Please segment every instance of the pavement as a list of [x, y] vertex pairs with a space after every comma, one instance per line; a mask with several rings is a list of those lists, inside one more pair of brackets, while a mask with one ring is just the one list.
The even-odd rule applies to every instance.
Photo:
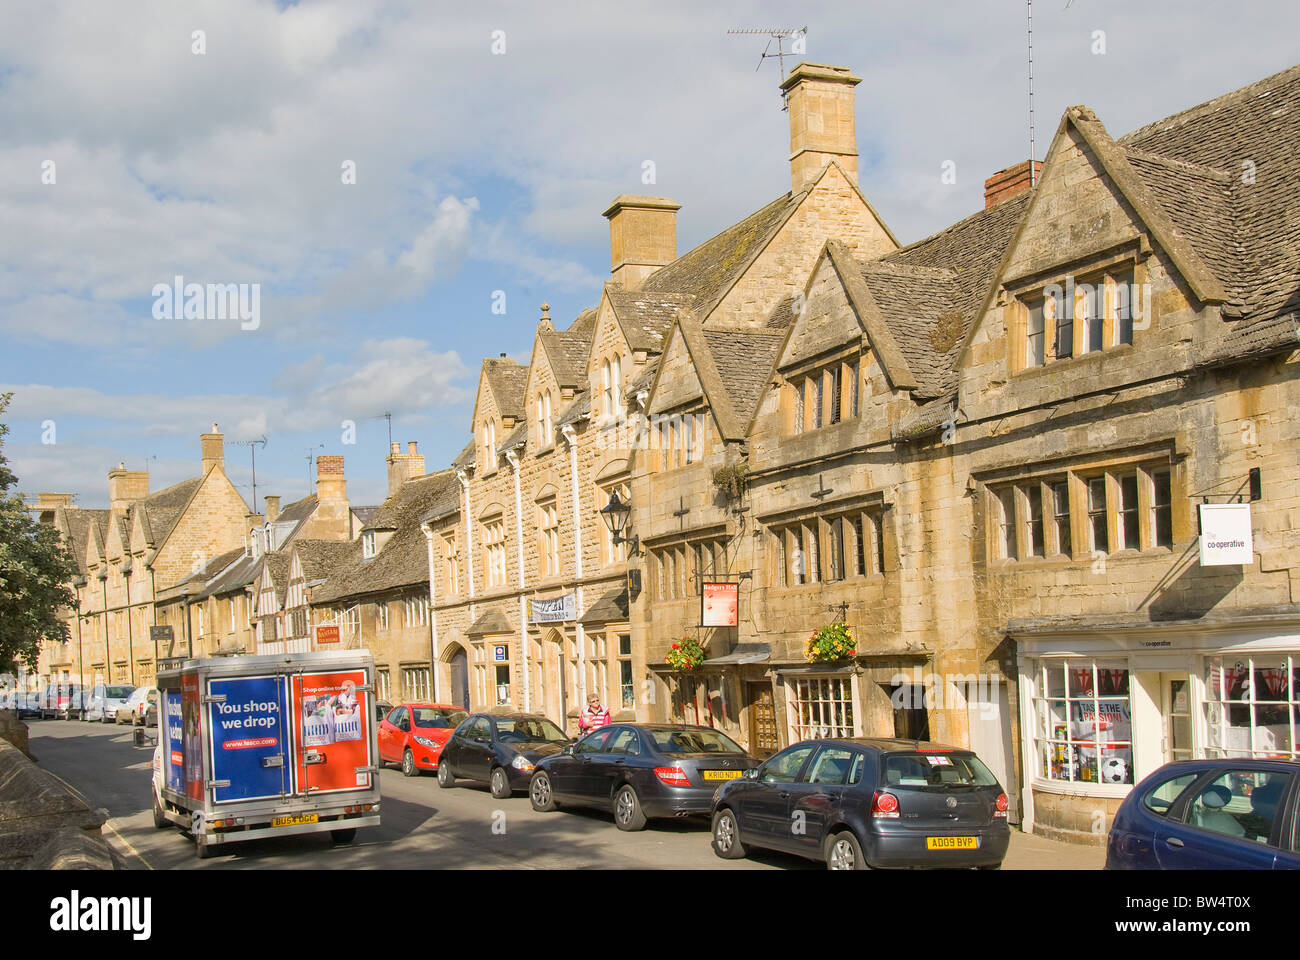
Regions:
[[[722, 861], [711, 850], [707, 820], [654, 821], [644, 832], [621, 833], [606, 812], [578, 810], [537, 813], [523, 794], [498, 801], [482, 786], [463, 781], [454, 789], [441, 789], [432, 774], [406, 779], [395, 766], [381, 771], [382, 825], [359, 831], [353, 844], [334, 846], [326, 833], [238, 843], [202, 862], [195, 857], [193, 842], [177, 827], [154, 828], [151, 817], [149, 776], [152, 750], [133, 747], [131, 727], [74, 721], [31, 721], [31, 748], [42, 766], [82, 794], [90, 805], [108, 810], [104, 833], [126, 869], [319, 869], [326, 854], [331, 868], [608, 869], [819, 870], [822, 865], [787, 854], [757, 851], [742, 860]], [[1103, 848], [1076, 846], [1014, 831], [1003, 870], [1062, 869], [1100, 869], [1105, 858]]]

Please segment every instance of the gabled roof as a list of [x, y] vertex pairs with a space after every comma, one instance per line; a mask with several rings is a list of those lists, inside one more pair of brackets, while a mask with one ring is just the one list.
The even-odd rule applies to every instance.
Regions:
[[477, 445], [472, 438], [462, 450], [460, 454], [453, 460], [451, 466], [456, 469], [461, 469], [472, 468], [476, 463], [476, 455]]
[[500, 414], [504, 417], [520, 419], [525, 416], [524, 396], [528, 377], [528, 367], [523, 366], [508, 358], [487, 358], [482, 361], [482, 371], [487, 380]]
[[507, 634], [516, 632], [505, 613], [497, 606], [491, 606], [482, 612], [465, 632], [467, 636], [490, 634]]
[[297, 540], [291, 549], [293, 554], [297, 555], [305, 583], [310, 584], [325, 580], [343, 558], [351, 544], [351, 541], [312, 540]]
[[218, 571], [215, 577], [206, 584], [200, 595], [200, 599], [211, 596], [217, 596], [236, 591], [242, 591], [259, 580], [263, 564], [263, 557], [250, 555], [240, 551], [231, 551], [237, 555], [234, 561]]
[[108, 521], [109, 511], [105, 509], [81, 509], [62, 510], [67, 526], [67, 538], [70, 549], [76, 561], [80, 574], [84, 577], [87, 571], [86, 556], [92, 527], [104, 527]]
[[429, 583], [427, 544], [421, 526], [422, 521], [435, 509], [458, 495], [459, 484], [454, 471], [449, 469], [430, 475], [408, 479], [381, 507], [373, 525], [395, 531], [375, 557], [365, 559], [361, 539], [342, 544], [333, 571], [323, 585], [313, 593], [312, 603], [339, 603], [369, 594]]
[[587, 363], [594, 335], [596, 319], [596, 311], [590, 308], [583, 311], [568, 329], [563, 331], [543, 330], [538, 336], [558, 384], [563, 388], [578, 388], [587, 382]]
[[1297, 196], [1300, 172], [1300, 64], [1121, 136], [1118, 143], [1131, 156], [1156, 155], [1193, 166], [1184, 172], [1172, 169], [1161, 183], [1152, 163], [1135, 164], [1176, 225], [1222, 280], [1229, 293], [1227, 314], [1240, 312], [1241, 318], [1227, 323], [1222, 343], [1211, 351], [1226, 357], [1295, 346], [1295, 319], [1300, 310], [1300, 200]]
[[[148, 540], [148, 546], [159, 548], [164, 544], [190, 502], [197, 493], [203, 482], [204, 477], [194, 477], [163, 489], [131, 504], [127, 512], [133, 517], [137, 510], [141, 515], [142, 527]], [[132, 545], [134, 549], [141, 545]]]
[[610, 282], [605, 284], [605, 292], [615, 316], [631, 349], [655, 353], [662, 351], [667, 333], [680, 309], [694, 302], [695, 296], [690, 293], [648, 291], [644, 289], [626, 291], [618, 283]]
[[[978, 212], [934, 235], [873, 261], [859, 261], [859, 277], [906, 367], [906, 373], [890, 369], [887, 340], [883, 332], [873, 336], [870, 321], [864, 317], [869, 339], [895, 387], [907, 388], [907, 379], [913, 380], [913, 398], [923, 402], [955, 391], [957, 359], [1001, 267], [1007, 248], [1028, 207], [1033, 191], [1027, 191]], [[872, 306], [854, 303], [861, 314], [871, 312]], [[852, 283], [845, 283], [852, 299]]]
[[786, 340], [786, 332], [740, 330], [706, 329], [701, 332], [711, 354], [721, 387], [728, 397], [740, 430], [745, 434], [755, 415], [763, 394], [771, 383], [775, 361]]
[[290, 558], [289, 552], [282, 550], [266, 554], [264, 568], [269, 572], [276, 600], [277, 606], [283, 606], [287, 589]]
[[360, 521], [363, 528], [371, 523], [380, 508], [378, 504], [370, 506], [354, 506], [350, 508], [352, 512]]
[[694, 313], [703, 320], [707, 317], [789, 218], [814, 186], [815, 182], [797, 194], [787, 193], [650, 275], [637, 291], [643, 296], [671, 293], [694, 295]]

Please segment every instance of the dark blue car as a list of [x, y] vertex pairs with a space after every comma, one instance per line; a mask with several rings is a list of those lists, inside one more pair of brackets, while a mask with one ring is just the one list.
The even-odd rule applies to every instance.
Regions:
[[855, 738], [805, 741], [791, 746], [719, 789], [713, 812], [713, 850], [724, 859], [742, 858], [750, 848], [763, 847], [824, 861], [829, 869], [960, 867], [999, 868], [1009, 846], [1008, 799], [994, 776], [971, 751], [923, 741]]
[[1300, 837], [1297, 832], [1297, 801], [1300, 796], [1300, 764], [1290, 760], [1225, 759], [1182, 761], [1167, 764], [1140, 782], [1125, 799], [1116, 814], [1108, 838], [1106, 869], [1300, 869]]

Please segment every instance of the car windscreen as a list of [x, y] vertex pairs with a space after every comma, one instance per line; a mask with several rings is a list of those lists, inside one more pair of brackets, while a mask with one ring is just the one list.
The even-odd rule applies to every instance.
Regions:
[[126, 699], [133, 693], [135, 688], [128, 686], [110, 686], [104, 688], [103, 697], [110, 699]]
[[680, 730], [652, 728], [648, 730], [658, 752], [668, 754], [716, 753], [725, 754], [744, 754], [744, 750], [726, 735], [714, 730]]
[[416, 707], [411, 710], [414, 726], [423, 728], [442, 729], [452, 729], [458, 725], [467, 718], [468, 714], [463, 710], [444, 708]]
[[998, 781], [974, 754], [920, 751], [916, 752], [886, 754], [883, 758], [881, 784], [890, 788], [933, 790], [947, 790], [962, 787], [994, 786]]
[[499, 718], [496, 722], [498, 735], [502, 740], [515, 741], [566, 742], [568, 738], [550, 720], [530, 718]]

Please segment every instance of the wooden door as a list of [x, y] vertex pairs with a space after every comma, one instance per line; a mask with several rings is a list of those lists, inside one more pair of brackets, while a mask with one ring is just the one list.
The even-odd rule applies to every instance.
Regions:
[[749, 745], [751, 754], [759, 758], [769, 756], [779, 750], [779, 743], [772, 687], [769, 683], [747, 683], [746, 688], [746, 706], [748, 713]]

